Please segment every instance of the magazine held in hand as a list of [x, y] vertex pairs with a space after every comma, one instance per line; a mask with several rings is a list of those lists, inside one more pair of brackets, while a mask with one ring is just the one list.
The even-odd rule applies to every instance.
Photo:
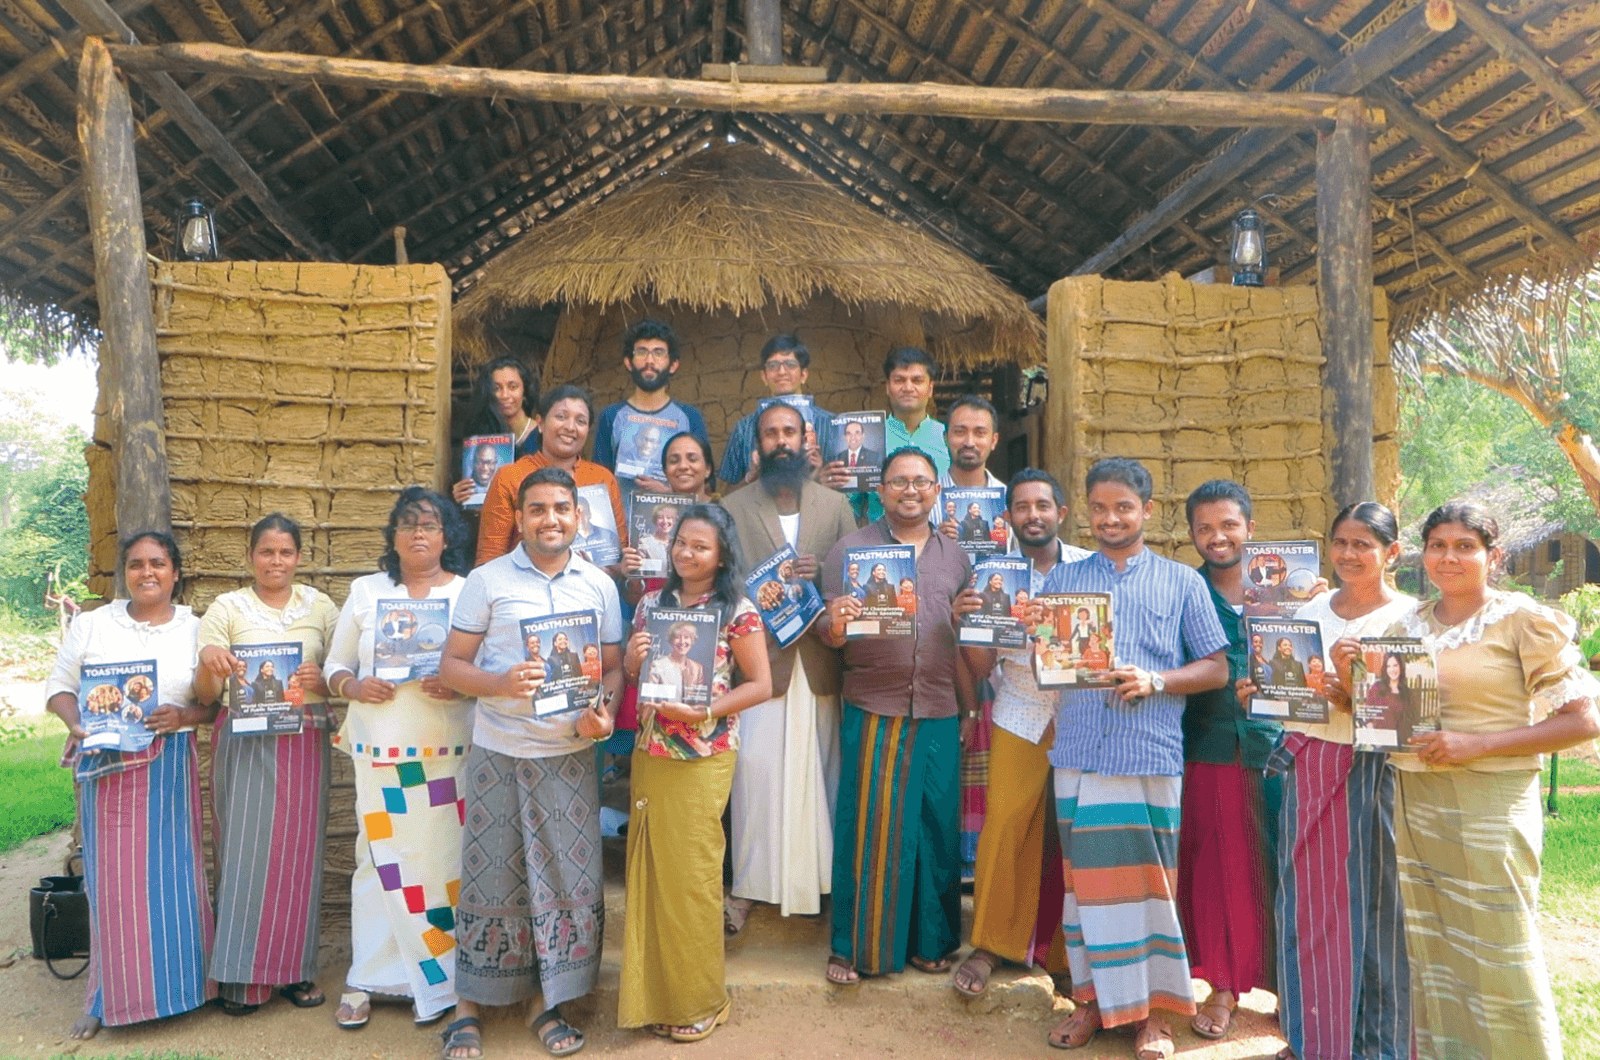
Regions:
[[79, 691], [80, 723], [87, 734], [80, 744], [84, 751], [116, 750], [126, 752], [140, 751], [149, 747], [156, 735], [143, 723], [146, 716], [156, 708], [157, 673], [155, 660], [108, 663], [86, 663], [81, 666]]
[[1320, 625], [1314, 621], [1250, 617], [1244, 619], [1248, 653], [1248, 674], [1258, 691], [1249, 699], [1248, 714], [1254, 718], [1319, 724], [1328, 722], [1329, 705], [1326, 696], [1326, 675]]
[[511, 434], [494, 434], [465, 437], [462, 444], [462, 478], [472, 480], [473, 492], [462, 504], [462, 508], [481, 508], [486, 499], [486, 493], [498, 468], [514, 461], [515, 440]]
[[642, 556], [639, 574], [645, 577], [662, 577], [669, 570], [669, 555], [672, 539], [682, 512], [696, 502], [692, 495], [651, 492], [632, 490], [629, 504], [630, 546], [640, 552]]
[[686, 610], [656, 607], [649, 611], [645, 625], [651, 644], [641, 671], [638, 695], [640, 702], [681, 703], [694, 708], [710, 704], [720, 617], [716, 611]]
[[663, 463], [665, 443], [680, 430], [678, 420], [625, 409], [616, 416], [613, 427], [616, 446], [615, 475], [620, 479], [648, 478], [664, 480]]
[[941, 496], [942, 511], [941, 520], [956, 523], [958, 544], [975, 562], [980, 558], [1006, 552], [1010, 527], [1005, 520], [1005, 491], [1003, 487], [945, 487]]
[[597, 617], [593, 611], [579, 611], [521, 620], [520, 627], [527, 658], [542, 660], [545, 672], [544, 679], [534, 692], [532, 701], [535, 717], [541, 718], [593, 706], [598, 700], [602, 671]]
[[1025, 623], [1031, 561], [1021, 557], [993, 556], [977, 563], [974, 572], [974, 586], [983, 601], [980, 610], [962, 615], [958, 634], [958, 643], [1005, 648], [1022, 648], [1028, 643]]
[[236, 735], [273, 735], [296, 734], [302, 731], [305, 698], [297, 673], [302, 661], [302, 645], [296, 641], [279, 643], [230, 646], [229, 651], [243, 664], [244, 672], [229, 677], [226, 690], [229, 731]]
[[1420, 639], [1397, 637], [1389, 638], [1360, 638], [1361, 649], [1352, 665], [1353, 707], [1355, 717], [1354, 746], [1359, 750], [1414, 754], [1409, 738], [1438, 731], [1440, 706], [1435, 658]]
[[1289, 618], [1314, 594], [1320, 574], [1319, 547], [1314, 540], [1275, 542], [1244, 542], [1241, 547], [1241, 563], [1244, 569], [1244, 616]]
[[1033, 603], [1043, 609], [1043, 619], [1027, 632], [1033, 643], [1033, 667], [1036, 682], [1040, 688], [1090, 689], [1115, 687], [1115, 683], [1108, 674], [1115, 666], [1111, 594], [1103, 591], [1068, 594], [1047, 594], [1036, 597]]
[[621, 549], [609, 488], [603, 482], [579, 487], [577, 491], [578, 529], [571, 546], [572, 550], [596, 566], [605, 567], [620, 561]]
[[438, 674], [443, 648], [449, 630], [449, 601], [445, 599], [413, 599], [407, 598], [377, 600], [374, 647], [374, 676], [384, 681], [403, 683]]
[[841, 487], [842, 492], [876, 489], [881, 480], [886, 432], [885, 421], [886, 415], [882, 410], [834, 414], [824, 450], [824, 462], [842, 462], [852, 478]]
[[797, 554], [792, 546], [786, 544], [770, 557], [752, 570], [745, 580], [746, 595], [755, 603], [764, 623], [780, 647], [787, 648], [797, 640], [824, 609], [823, 601], [813, 582], [796, 574]]
[[916, 569], [915, 548], [909, 544], [846, 549], [844, 554], [845, 565], [842, 592], [861, 600], [863, 607], [862, 615], [846, 624], [846, 638], [850, 640], [873, 636], [914, 636], [916, 608]]

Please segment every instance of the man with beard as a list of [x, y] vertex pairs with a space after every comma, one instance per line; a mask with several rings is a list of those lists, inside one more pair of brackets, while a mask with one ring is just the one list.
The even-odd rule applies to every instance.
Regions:
[[[634, 390], [626, 400], [612, 404], [601, 412], [595, 429], [594, 462], [614, 470], [618, 463], [619, 417], [629, 414], [641, 414], [654, 420], [671, 421], [672, 426], [658, 425], [663, 439], [685, 430], [703, 441], [708, 441], [706, 426], [700, 412], [693, 406], [672, 400], [668, 385], [680, 366], [677, 338], [671, 327], [662, 321], [646, 318], [627, 329], [622, 342], [623, 364], [633, 382]], [[618, 476], [624, 493], [631, 487], [657, 492], [671, 492], [667, 482], [648, 476], [630, 478]]]
[[[1178, 905], [1193, 976], [1207, 981], [1212, 991], [1190, 1023], [1199, 1036], [1217, 1040], [1227, 1035], [1239, 997], [1256, 987], [1275, 988], [1272, 976], [1274, 873], [1270, 853], [1275, 829], [1265, 814], [1280, 798], [1280, 776], [1264, 776], [1265, 765], [1282, 732], [1279, 723], [1250, 717], [1230, 681], [1221, 687], [1189, 694], [1183, 714], [1184, 776], [1178, 858]], [[1244, 486], [1226, 479], [1205, 482], [1188, 496], [1186, 507], [1191, 539], [1202, 560], [1199, 570], [1216, 616], [1226, 636], [1229, 667], [1233, 678], [1271, 672], [1260, 633], [1252, 636], [1247, 650], [1239, 608], [1246, 602], [1241, 545], [1253, 535], [1252, 502]]]
[[[802, 394], [807, 378], [811, 357], [808, 349], [795, 334], [779, 334], [768, 340], [759, 353], [762, 378], [774, 399]], [[743, 417], [734, 426], [729, 436], [718, 475], [729, 491], [755, 480], [760, 470], [757, 422], [759, 410]], [[820, 441], [829, 437], [832, 417], [830, 413], [811, 404], [803, 448], [812, 469], [821, 464]]]
[[[753, 902], [775, 904], [783, 915], [819, 913], [822, 895], [830, 893], [833, 844], [832, 815], [837, 782], [840, 672], [838, 654], [820, 642], [813, 628], [783, 649], [768, 631], [765, 635], [775, 697], [740, 715], [740, 751], [731, 792], [733, 881], [725, 911], [725, 928], [733, 935], [741, 928]], [[819, 582], [821, 556], [826, 556], [840, 538], [856, 529], [848, 498], [813, 481], [805, 447], [805, 421], [797, 409], [779, 402], [762, 411], [755, 421], [759, 477], [754, 485], [730, 494], [723, 503], [735, 522], [743, 563], [739, 578], [787, 543], [796, 550], [793, 578]]]
[[1185, 696], [1223, 687], [1230, 678], [1225, 635], [1202, 579], [1194, 570], [1153, 553], [1144, 543], [1144, 525], [1153, 513], [1151, 475], [1136, 461], [1111, 457], [1094, 463], [1085, 477], [1089, 522], [1099, 550], [1080, 562], [1056, 568], [1042, 586], [1049, 593], [1112, 592], [1117, 665], [1108, 672], [1114, 688], [1061, 691], [1051, 754], [1064, 869], [1063, 928], [1077, 1009], [1049, 1033], [1050, 1045], [1067, 1048], [1084, 1047], [1100, 1029], [1135, 1024], [1135, 1054], [1172, 1056], [1172, 1030], [1162, 1009], [1193, 1016], [1193, 991], [1176, 901], [1178, 829], [1184, 760], [1182, 718]]
[[886, 566], [880, 563], [873, 566], [862, 601], [865, 607], [897, 607], [894, 588], [887, 578]]
[[[1042, 966], [1056, 976], [1067, 969], [1061, 922], [1063, 887], [1048, 751], [1053, 739], [1056, 695], [1038, 688], [1032, 675], [1032, 645], [1014, 649], [984, 649], [983, 672], [993, 671], [994, 699], [989, 743], [987, 801], [976, 848], [971, 954], [956, 971], [952, 985], [963, 995], [976, 998], [986, 990], [991, 973], [1003, 961]], [[1009, 555], [1029, 559], [1029, 590], [1018, 590], [1018, 600], [1032, 599], [1055, 568], [1089, 557], [1088, 551], [1063, 543], [1057, 535], [1068, 514], [1063, 491], [1050, 473], [1028, 467], [1015, 475], [1007, 488], [1007, 515], [1020, 548]]]
[[[885, 451], [891, 453], [903, 447], [913, 447], [923, 452], [934, 464], [938, 475], [948, 470], [950, 460], [943, 438], [943, 425], [932, 417], [935, 365], [928, 352], [917, 347], [900, 347], [890, 351], [882, 365], [890, 411], [885, 420]], [[821, 469], [822, 482], [836, 489], [846, 486], [853, 477], [843, 457], [836, 455]], [[858, 510], [863, 512], [868, 520], [876, 520], [884, 514], [881, 500], [876, 492], [857, 492], [853, 498]]]

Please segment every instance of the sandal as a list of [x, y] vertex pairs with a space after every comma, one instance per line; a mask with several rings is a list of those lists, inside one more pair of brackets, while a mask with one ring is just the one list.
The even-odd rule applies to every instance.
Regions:
[[[559, 1014], [552, 1012], [546, 1020], [534, 1029], [542, 1044], [550, 1055], [559, 1057], [573, 1054], [584, 1048], [586, 1041], [583, 1033], [568, 1023]], [[568, 1039], [570, 1043], [557, 1049], [555, 1043]]]
[[430, 1026], [438, 1022], [442, 1019], [449, 1013], [450, 1009], [448, 1008], [428, 1017], [417, 1016], [414, 1007], [414, 1026], [421, 1027]]
[[236, 1017], [252, 1015], [260, 1009], [260, 1004], [249, 1004], [218, 997], [215, 1001], [225, 1014]]
[[326, 997], [316, 986], [314, 982], [309, 980], [283, 986], [278, 991], [279, 995], [286, 999], [297, 1008], [308, 1008], [321, 1006], [325, 1003]]
[[956, 970], [952, 980], [952, 984], [957, 993], [969, 998], [979, 998], [986, 991], [990, 977], [999, 964], [999, 958], [981, 949], [975, 949]]
[[928, 974], [941, 974], [949, 970], [953, 965], [953, 960], [949, 955], [936, 959], [929, 959], [910, 954], [907, 958], [908, 965], [921, 972]]
[[829, 955], [826, 970], [826, 978], [832, 984], [842, 986], [858, 986], [861, 980], [860, 975], [849, 961], [839, 955]]
[[[1216, 999], [1216, 991], [1201, 1005], [1196, 1015], [1191, 1019], [1191, 1028], [1196, 1035], [1211, 1040], [1220, 1040], [1226, 1036], [1231, 1026], [1231, 1020], [1238, 1002], [1230, 1003]], [[1212, 1013], [1221, 1012], [1220, 1018]]]
[[718, 1026], [727, 1021], [731, 1012], [731, 998], [729, 998], [717, 1012], [694, 1024], [683, 1027], [673, 1027], [670, 1033], [671, 1039], [676, 1042], [693, 1042], [700, 1041], [710, 1036]]
[[744, 928], [753, 903], [751, 900], [737, 898], [730, 895], [724, 901], [724, 929], [726, 937], [731, 938], [738, 936]]
[[1170, 1028], [1165, 1021], [1155, 1022], [1156, 1017], [1148, 1017], [1136, 1032], [1134, 1043], [1134, 1054], [1137, 1060], [1172, 1060], [1176, 1052], [1174, 1040]]
[[342, 994], [335, 1016], [336, 1024], [342, 1028], [354, 1030], [365, 1026], [370, 1018], [370, 997], [365, 991], [350, 991]]
[[1048, 1033], [1047, 1042], [1051, 1047], [1063, 1049], [1073, 1049], [1085, 1047], [1103, 1027], [1097, 1004], [1093, 1002], [1085, 1002], [1080, 1004], [1059, 1024]]
[[443, 1042], [440, 1053], [441, 1060], [462, 1060], [451, 1055], [454, 1050], [461, 1049], [475, 1051], [465, 1060], [475, 1060], [483, 1056], [480, 1020], [476, 1017], [463, 1017], [447, 1025], [440, 1034]]

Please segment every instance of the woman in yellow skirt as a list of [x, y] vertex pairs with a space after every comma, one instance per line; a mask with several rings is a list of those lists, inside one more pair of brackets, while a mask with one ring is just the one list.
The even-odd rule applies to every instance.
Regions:
[[[684, 510], [670, 546], [671, 566], [664, 587], [641, 600], [623, 662], [628, 681], [639, 687], [640, 733], [631, 760], [632, 805], [628, 830], [626, 919], [618, 1023], [624, 1028], [649, 1026], [655, 1034], [685, 1042], [703, 1040], [728, 1018], [731, 1006], [725, 987], [721, 873], [726, 843], [720, 820], [728, 801], [738, 743], [737, 714], [771, 698], [770, 670], [758, 611], [743, 595], [734, 574], [739, 567], [733, 520], [718, 504], [698, 504]], [[673, 620], [669, 643], [654, 643], [651, 615], [662, 610], [711, 612], [716, 622], [704, 624], [704, 641], [716, 641], [699, 648], [684, 643], [698, 623]], [[672, 661], [686, 654], [691, 664]]]

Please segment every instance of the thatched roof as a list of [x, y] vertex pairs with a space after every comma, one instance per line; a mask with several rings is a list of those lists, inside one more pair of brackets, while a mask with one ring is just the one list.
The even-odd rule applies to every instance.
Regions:
[[[1030, 299], [1083, 265], [1237, 140], [1237, 130], [1065, 125], [914, 116], [779, 115], [454, 99], [180, 75], [176, 80], [235, 147], [283, 210], [344, 262], [389, 263], [395, 226], [405, 226], [412, 262], [440, 261], [462, 292], [520, 234], [612, 194], [729, 133], [812, 173], [878, 214], [948, 244]], [[1388, 120], [1372, 132], [1374, 273], [1399, 323], [1501, 276], [1554, 262], [1589, 264], [1600, 225], [1600, 0], [1451, 0], [1430, 6], [1459, 20], [1359, 90]], [[1420, 4], [1410, 0], [781, 0], [783, 61], [821, 68], [832, 81], [941, 82], [961, 85], [1275, 92], [1307, 87]], [[741, 3], [722, 0], [117, 0], [116, 7], [141, 43], [210, 42], [322, 55], [560, 72], [699, 77], [708, 64], [747, 60]], [[22, 299], [96, 316], [74, 115], [78, 29], [62, 3], [4, 4], [0, 38], [0, 283]], [[1276, 143], [1251, 165], [1207, 190], [1148, 243], [1102, 271], [1123, 280], [1202, 270], [1224, 257], [1230, 219], [1248, 202], [1262, 205], [1272, 256], [1287, 283], [1316, 282], [1315, 132], [1305, 128]], [[150, 251], [170, 255], [170, 216], [185, 198], [199, 196], [217, 208], [224, 253], [236, 259], [300, 260], [305, 256], [150, 93], [148, 74], [132, 80]]]
[[[1475, 502], [1486, 508], [1500, 526], [1499, 546], [1506, 557], [1517, 555], [1564, 531], [1566, 523], [1548, 517], [1545, 512], [1557, 496], [1555, 488], [1530, 476], [1525, 468], [1513, 465], [1494, 469], [1487, 477], [1461, 493], [1459, 499]], [[1402, 563], [1408, 565], [1420, 562], [1422, 550], [1420, 536], [1426, 513], [1401, 530]]]
[[966, 367], [989, 361], [1039, 362], [1043, 355], [1043, 326], [1024, 301], [975, 262], [922, 232], [890, 221], [814, 177], [787, 166], [755, 145], [717, 145], [696, 153], [665, 172], [634, 184], [628, 191], [528, 230], [477, 281], [456, 308], [457, 347], [486, 360], [481, 325], [511, 311], [553, 302], [600, 306], [639, 300], [740, 314], [767, 306], [797, 308], [826, 292], [851, 307], [880, 303], [921, 313], [930, 344], [943, 362]]

